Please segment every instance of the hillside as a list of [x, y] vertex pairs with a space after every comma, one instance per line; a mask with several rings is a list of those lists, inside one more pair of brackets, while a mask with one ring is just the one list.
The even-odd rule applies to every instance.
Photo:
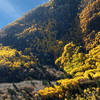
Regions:
[[[51, 0], [51, 1], [44, 5], [32, 10], [25, 14], [25, 15], [14, 22], [8, 25], [1, 30], [0, 34], [0, 42], [4, 45], [11, 46], [12, 48], [16, 48], [17, 50], [21, 50], [24, 52], [22, 53], [27, 53], [34, 52], [34, 55], [38, 56], [39, 60], [44, 59], [46, 59], [45, 60], [40, 62], [44, 64], [51, 63], [51, 65], [54, 61], [56, 57], [58, 57], [62, 47], [63, 46], [68, 42], [73, 40], [74, 42], [80, 41], [77, 34], [71, 33], [70, 31], [71, 29], [73, 33], [72, 27], [75, 22], [75, 17], [77, 16], [78, 8], [79, 1], [77, 0], [73, 3], [71, 3], [75, 0], [69, 1], [70, 0], [64, 1], [66, 0], [61, 1]], [[56, 47], [56, 51], [55, 49]]]
[[100, 33], [99, 35], [100, 27], [99, 29], [100, 25], [100, 22], [99, 24], [100, 20], [100, 6], [99, 8], [100, 4], [100, 1], [98, 0], [94, 1], [94, 2], [89, 4], [84, 8], [80, 14], [79, 19], [80, 17], [80, 26], [82, 30], [83, 34], [84, 32], [83, 39], [83, 40], [85, 44], [85, 48], [88, 50], [89, 50], [94, 47], [96, 47], [99, 43], [100, 45]]
[[[1, 42], [0, 51], [0, 72], [1, 70], [0, 76], [1, 82], [14, 82], [19, 81], [36, 79], [44, 81], [45, 84], [47, 80], [50, 86], [36, 92], [29, 92], [25, 91], [26, 95], [22, 90], [17, 91], [16, 89], [10, 91], [16, 91], [17, 95], [13, 95], [17, 98], [17, 96], [21, 95], [21, 98], [26, 98], [23, 96], [29, 95], [30, 100], [34, 97], [34, 99], [39, 100], [96, 100], [100, 100], [100, 27], [100, 0], [50, 0], [49, 2], [34, 9], [33, 9], [20, 18], [14, 22], [9, 24], [0, 31], [0, 44]], [[53, 84], [49, 81], [55, 81]], [[10, 94], [11, 98], [13, 96]]]

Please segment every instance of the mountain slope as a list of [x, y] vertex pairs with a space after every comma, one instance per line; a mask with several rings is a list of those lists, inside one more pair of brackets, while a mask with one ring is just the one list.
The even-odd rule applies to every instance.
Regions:
[[100, 1], [98, 0], [90, 0], [91, 2], [85, 5], [81, 12], [79, 14], [80, 27], [82, 31], [81, 32], [82, 38], [84, 42], [84, 45], [83, 45], [87, 52], [84, 52], [81, 50], [82, 46], [78, 46], [74, 44], [73, 43], [73, 42], [70, 43], [65, 45], [64, 50], [62, 54], [55, 62], [58, 66], [64, 69], [67, 74], [69, 74], [69, 75], [66, 79], [58, 80], [56, 85], [50, 87], [46, 87], [45, 89], [39, 91], [38, 93], [41, 97], [42, 95], [42, 99], [46, 98], [46, 100], [52, 99], [57, 100], [55, 99], [62, 100], [78, 100], [76, 99], [83, 100], [99, 100], [100, 98], [99, 91], [100, 93], [100, 31], [100, 25], [99, 27], [100, 21], [99, 13], [100, 11]]
[[[37, 8], [32, 10], [19, 19], [12, 23], [7, 26], [0, 31], [0, 41], [3, 45], [1, 47], [4, 52], [1, 56], [1, 67], [2, 60], [6, 66], [10, 67], [11, 71], [15, 71], [14, 73], [10, 73], [10, 77], [11, 76], [15, 75], [13, 78], [17, 79], [15, 74], [18, 74], [17, 78], [21, 78], [26, 77], [23, 79], [30, 78], [36, 78], [40, 80], [46, 79], [50, 81], [59, 79], [62, 76], [58, 77], [61, 73], [63, 75], [62, 79], [55, 82], [55, 84], [52, 84], [49, 82], [50, 87], [46, 87], [45, 89], [41, 90], [36, 93], [32, 92], [30, 97], [36, 97], [36, 100], [40, 99], [45, 100], [73, 100], [80, 99], [87, 100], [85, 99], [92, 100], [99, 99], [100, 87], [100, 27], [99, 23], [100, 19], [100, 0], [52, 0], [47, 3]], [[20, 69], [13, 70], [11, 64], [14, 66], [16, 62], [18, 62]], [[14, 58], [10, 57], [11, 56], [7, 51], [8, 50], [9, 52], [16, 51], [14, 54]], [[64, 74], [60, 71], [56, 68], [64, 70]], [[24, 75], [22, 73], [20, 74], [17, 72], [23, 72], [26, 71]], [[11, 62], [6, 64], [5, 60]], [[19, 63], [18, 61], [15, 61], [19, 58]], [[9, 50], [4, 48], [8, 48], [9, 45]], [[19, 56], [19, 51], [21, 53]], [[25, 57], [23, 61], [23, 56]], [[5, 66], [2, 68], [6, 68]], [[27, 67], [28, 64], [28, 69]]]
[[79, 18], [80, 16], [80, 26], [82, 30], [83, 34], [83, 42], [84, 40], [86, 50], [89, 50], [95, 47], [99, 44], [100, 44], [100, 32], [99, 34], [100, 28], [100, 1], [98, 0], [93, 1], [95, 2], [91, 1], [94, 2], [89, 4], [82, 10], [82, 13], [81, 11]]
[[[80, 2], [77, 0], [74, 1], [72, 4], [73, 0], [71, 1], [68, 0], [66, 2], [65, 0], [61, 1], [51, 0], [46, 4], [30, 11], [30, 12], [26, 14], [22, 17], [14, 22], [8, 25], [0, 31], [0, 42], [4, 45], [8, 45], [19, 50], [22, 50], [26, 52], [26, 49], [28, 53], [31, 52], [32, 52], [41, 60], [41, 56], [43, 58], [48, 58], [47, 61], [42, 61], [40, 62], [43, 63], [54, 63], [51, 61], [54, 61], [57, 56], [59, 56], [61, 49], [61, 47], [65, 45], [65, 43], [66, 43], [73, 40], [76, 44], [78, 40], [79, 42], [80, 40], [77, 34], [72, 29], [74, 22], [75, 24], [75, 19], [77, 15], [78, 10], [78, 6]], [[69, 31], [72, 30], [72, 32]], [[56, 50], [54, 49], [55, 47], [56, 49]]]

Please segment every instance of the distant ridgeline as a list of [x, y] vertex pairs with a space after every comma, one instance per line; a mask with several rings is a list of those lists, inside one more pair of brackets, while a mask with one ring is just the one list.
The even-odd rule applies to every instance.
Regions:
[[[11, 75], [10, 75], [9, 79], [18, 69], [17, 74], [21, 71], [26, 71], [25, 76], [21, 76], [22, 78], [21, 80], [25, 79], [30, 76], [30, 77], [34, 78], [34, 75], [36, 79], [35, 70], [39, 68], [40, 77], [43, 73], [40, 69], [44, 70], [43, 69], [43, 65], [53, 66], [51, 67], [53, 68], [57, 68], [62, 69], [65, 73], [65, 75], [66, 79], [60, 80], [57, 81], [57, 85], [55, 85], [52, 87], [48, 87], [43, 90], [39, 90], [37, 97], [41, 96], [43, 100], [74, 100], [78, 99], [79, 100], [81, 99], [86, 100], [86, 99], [91, 100], [96, 100], [93, 98], [100, 98], [98, 94], [100, 90], [100, 87], [98, 87], [100, 75], [100, 0], [52, 0], [47, 3], [30, 11], [20, 18], [19, 19], [3, 28], [0, 32], [0, 41], [2, 45], [1, 46], [0, 52], [4, 52], [0, 54], [0, 65], [1, 69], [0, 70], [4, 70], [4, 68], [9, 69]], [[12, 77], [15, 78], [16, 80], [16, 77]], [[20, 74], [17, 77], [18, 78]], [[25, 72], [21, 73], [22, 74]], [[6, 76], [5, 74], [4, 77]]]

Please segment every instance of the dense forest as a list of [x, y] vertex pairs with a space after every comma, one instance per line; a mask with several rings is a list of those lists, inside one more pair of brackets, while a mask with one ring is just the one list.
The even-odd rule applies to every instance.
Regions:
[[[44, 84], [48, 84], [50, 85], [36, 92], [32, 91], [24, 90], [20, 90], [13, 84], [16, 90], [10, 90], [10, 98], [13, 95], [20, 100], [23, 98], [26, 100], [83, 100], [100, 100], [100, 0], [50, 0], [49, 2], [34, 9], [33, 9], [20, 18], [14, 22], [9, 24], [2, 29], [0, 31], [0, 82], [18, 82], [26, 80], [31, 80], [35, 79], [44, 81]], [[8, 98], [6, 95], [4, 98]], [[27, 97], [28, 94], [28, 99]]]

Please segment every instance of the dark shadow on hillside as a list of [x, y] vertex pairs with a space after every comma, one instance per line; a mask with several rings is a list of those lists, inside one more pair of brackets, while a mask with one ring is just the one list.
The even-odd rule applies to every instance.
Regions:
[[8, 67], [0, 67], [0, 83], [7, 82], [12, 82], [10, 83], [14, 82], [18, 82], [26, 80], [42, 80], [55, 81], [62, 78], [64, 75], [65, 74], [61, 71], [54, 68], [51, 68], [47, 66], [40, 66], [36, 67], [32, 68], [33, 67], [29, 68], [25, 68], [25, 67], [13, 69], [13, 70]]

